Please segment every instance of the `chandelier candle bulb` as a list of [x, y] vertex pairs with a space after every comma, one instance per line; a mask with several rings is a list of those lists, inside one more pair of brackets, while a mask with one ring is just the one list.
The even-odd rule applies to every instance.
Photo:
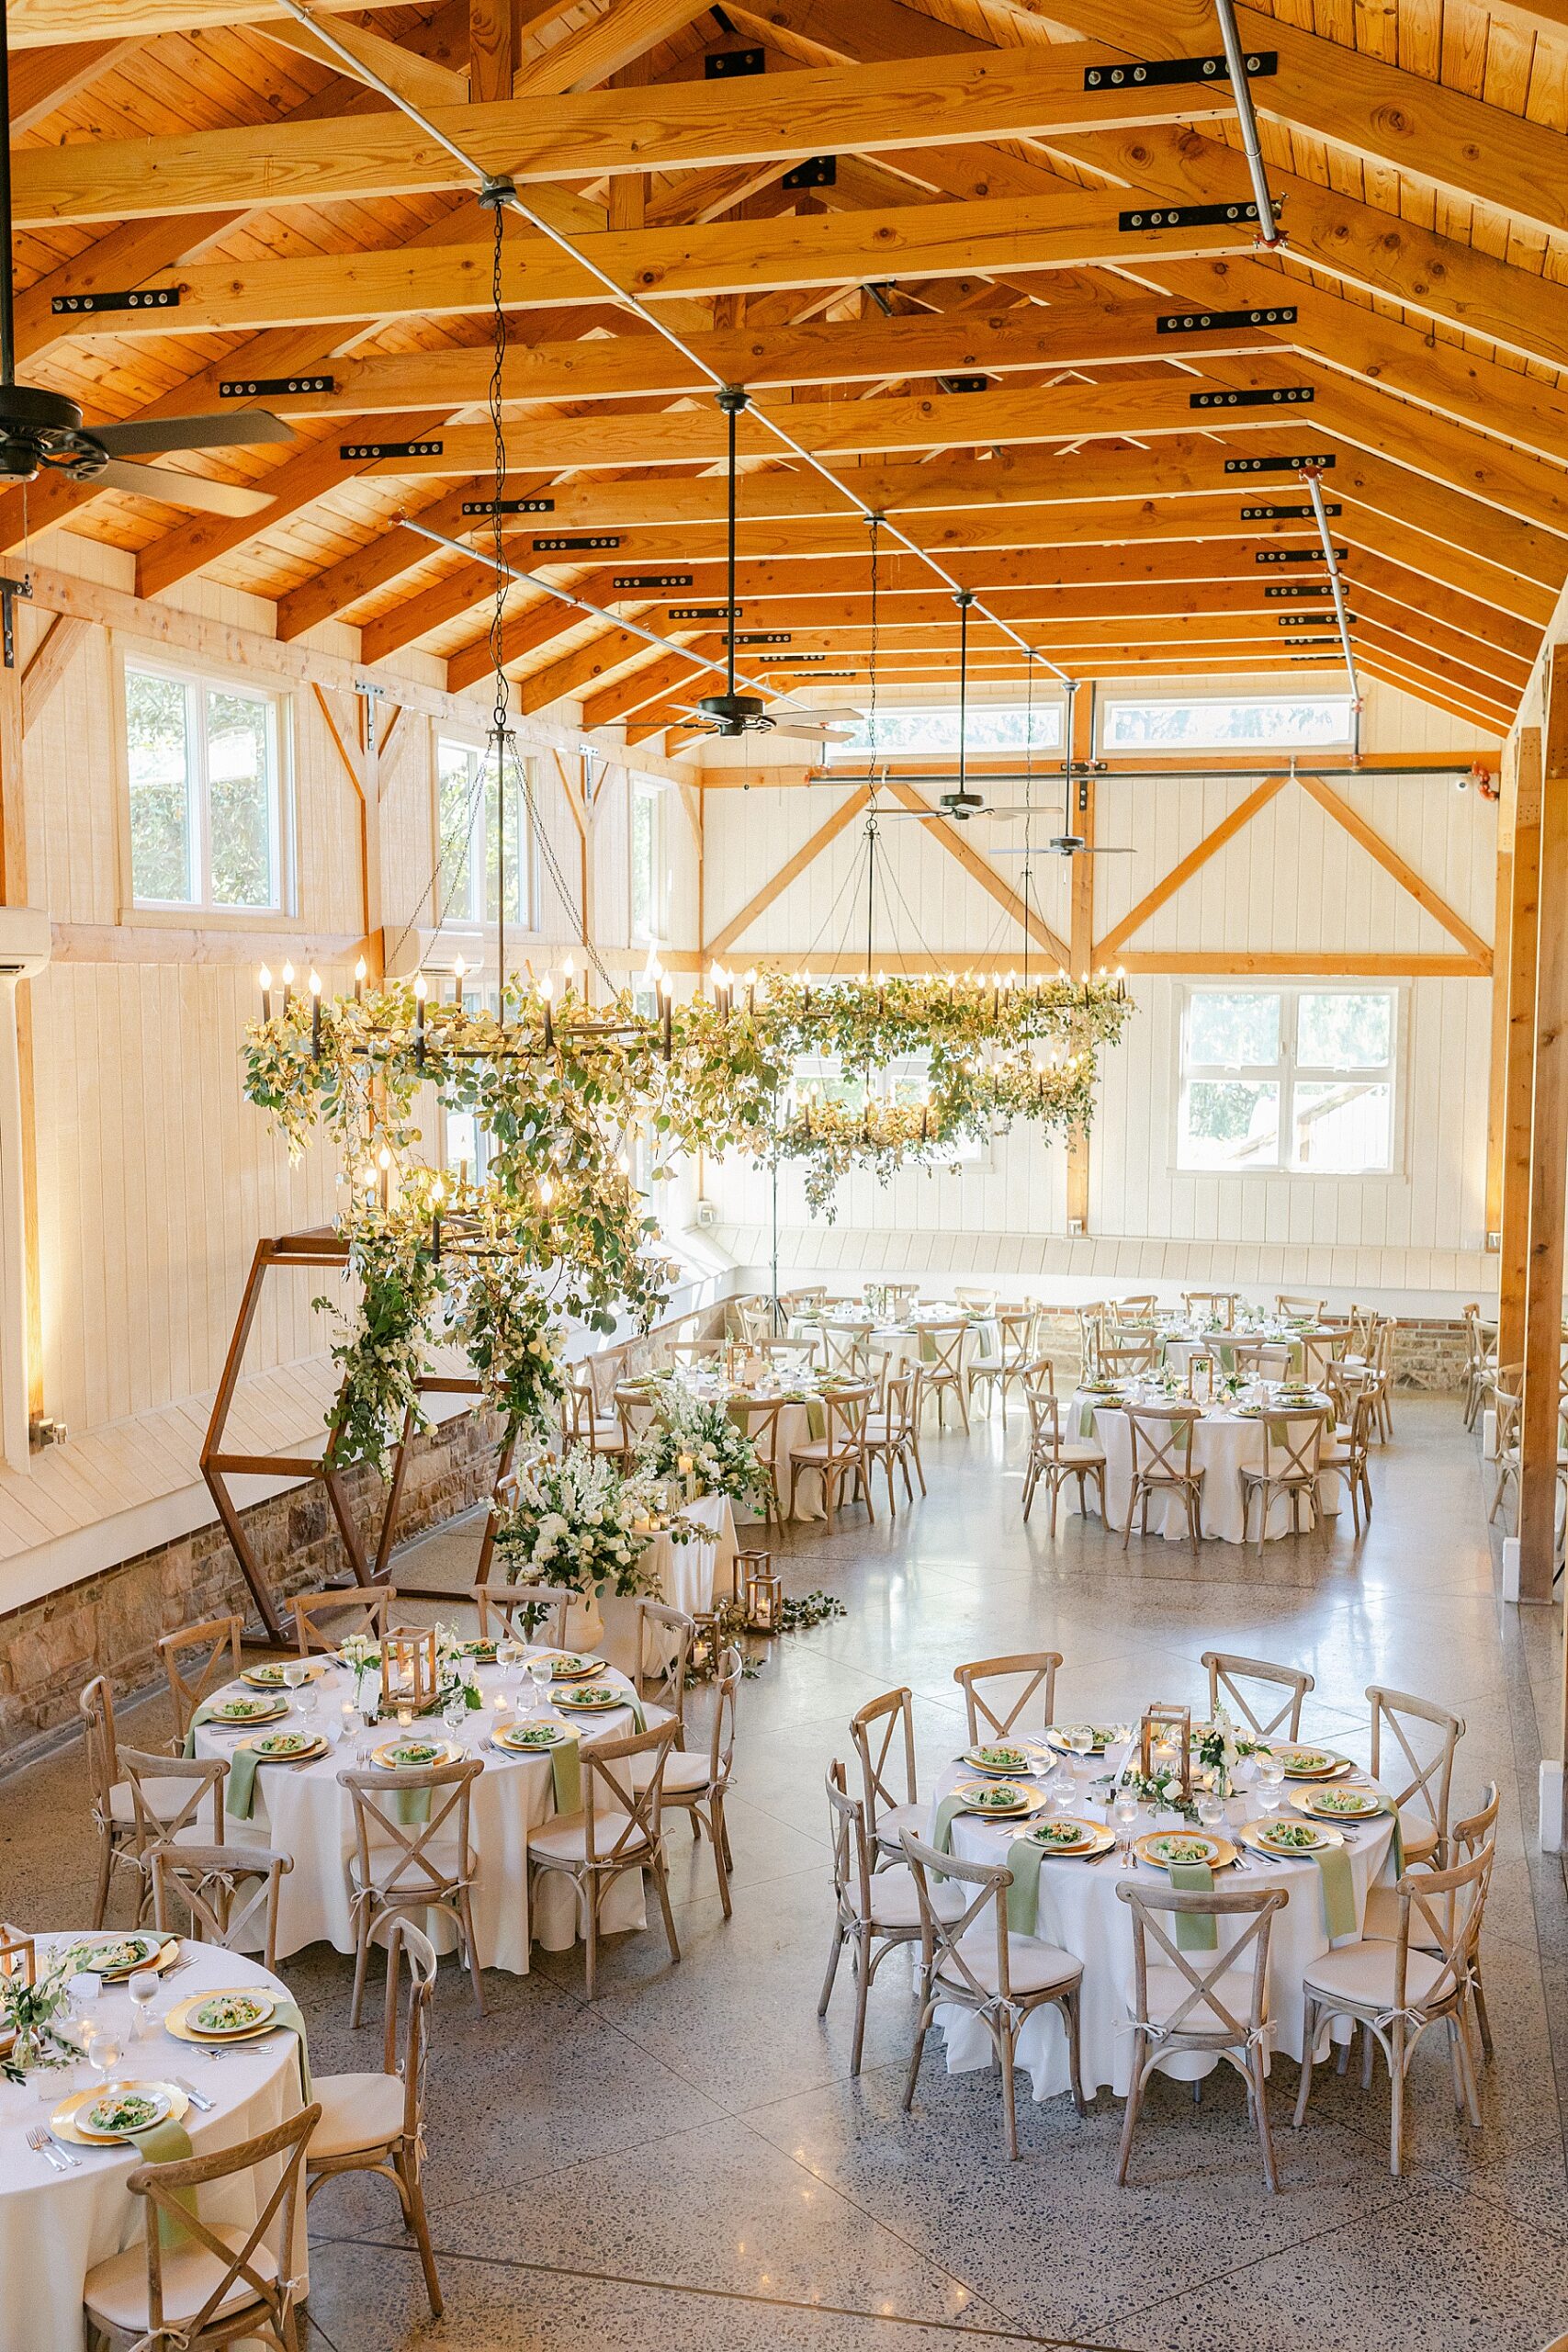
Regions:
[[547, 973], [540, 981], [538, 989], [543, 1013], [543, 1045], [546, 1051], [550, 1051], [554, 1045], [553, 1003], [553, 984]]
[[668, 975], [661, 978], [660, 986], [661, 1004], [661, 1035], [660, 1046], [662, 1057], [667, 1063], [671, 1059], [673, 1048], [672, 1027], [672, 984]]
[[367, 961], [362, 955], [356, 961], [355, 972], [354, 1001], [357, 1004], [363, 1003], [364, 987], [367, 973]]
[[413, 992], [415, 1000], [415, 1058], [417, 1067], [422, 1069], [425, 1067], [426, 1050], [426, 1004], [427, 988], [423, 975], [416, 975], [413, 984]]
[[261, 990], [263, 1010], [262, 1016], [264, 1023], [270, 1022], [272, 1015], [271, 999], [272, 977], [270, 969], [264, 965], [258, 971], [258, 983]]

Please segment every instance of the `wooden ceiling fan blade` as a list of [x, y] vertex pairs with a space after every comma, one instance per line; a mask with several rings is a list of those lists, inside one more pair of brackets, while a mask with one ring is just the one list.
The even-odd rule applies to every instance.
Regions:
[[180, 417], [151, 417], [86, 428], [93, 438], [114, 458], [133, 458], [167, 452], [293, 441], [297, 437], [288, 423], [265, 410], [246, 409], [228, 413]]
[[223, 516], [242, 518], [259, 514], [276, 503], [272, 495], [243, 486], [154, 467], [132, 464], [112, 459], [91, 475], [80, 477], [95, 489], [117, 491]]

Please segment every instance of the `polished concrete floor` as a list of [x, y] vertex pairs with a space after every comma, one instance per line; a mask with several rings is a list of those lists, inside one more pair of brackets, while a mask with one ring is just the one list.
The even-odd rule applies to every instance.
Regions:
[[[1559, 1613], [1508, 1611], [1496, 1600], [1476, 1453], [1448, 1398], [1400, 1401], [1395, 1442], [1376, 1456], [1374, 1522], [1359, 1544], [1346, 1518], [1324, 1536], [1253, 1550], [1108, 1540], [1096, 1521], [1021, 1522], [1019, 1414], [927, 1445], [931, 1496], [897, 1518], [793, 1530], [783, 1560], [790, 1589], [824, 1586], [847, 1602], [848, 1618], [779, 1643], [741, 1697], [734, 1919], [721, 1918], [707, 1850], [673, 1839], [682, 1962], [672, 1968], [657, 1932], [613, 1942], [591, 2007], [577, 1952], [541, 1956], [530, 1978], [491, 1977], [481, 2022], [454, 1966], [439, 1989], [426, 2179], [448, 2311], [435, 2326], [384, 2184], [344, 2182], [313, 2210], [310, 2342], [350, 2352], [443, 2345], [472, 2352], [935, 2352], [964, 2343], [1122, 2347], [1122, 2352], [1534, 2352], [1568, 2326], [1568, 1912], [1561, 1871], [1534, 1854], [1535, 1767], [1560, 1668]], [[890, 1960], [873, 1995], [864, 2073], [850, 2079], [848, 1982], [823, 2025], [815, 2010], [830, 1917], [822, 1776], [857, 1705], [896, 1682], [911, 1685], [923, 1758], [946, 1759], [962, 1720], [951, 1671], [958, 1660], [1039, 1645], [1061, 1650], [1060, 1713], [1131, 1713], [1150, 1697], [1201, 1696], [1200, 1652], [1214, 1644], [1311, 1668], [1308, 1730], [1362, 1749], [1365, 1686], [1375, 1679], [1431, 1695], [1466, 1716], [1456, 1792], [1461, 1810], [1491, 1776], [1503, 1787], [1501, 1849], [1487, 1932], [1487, 1982], [1498, 2052], [1483, 2082], [1483, 2128], [1456, 2119], [1441, 2046], [1417, 2056], [1404, 2180], [1386, 2172], [1387, 2086], [1322, 2075], [1306, 2131], [1287, 2128], [1295, 2066], [1276, 2064], [1273, 2106], [1284, 2193], [1264, 2191], [1238, 2085], [1216, 2075], [1198, 2107], [1175, 2085], [1152, 2094], [1128, 2189], [1112, 2183], [1120, 2107], [1105, 2093], [1084, 2121], [1064, 2101], [1022, 2103], [1023, 2161], [1001, 2162], [996, 2077], [945, 2075], [932, 2045], [912, 2120], [898, 2107], [913, 2007], [908, 1966]], [[85, 1917], [91, 1867], [79, 1753], [71, 1749], [6, 1785], [0, 1820], [0, 1914], [40, 1926]], [[345, 2031], [348, 1963], [318, 1948], [290, 1962], [320, 2071], [374, 2064], [369, 2035]], [[464, 1578], [477, 1541], [466, 1527], [419, 1546], [412, 1576]], [[161, 1710], [152, 1702], [129, 1736], [151, 1745]]]

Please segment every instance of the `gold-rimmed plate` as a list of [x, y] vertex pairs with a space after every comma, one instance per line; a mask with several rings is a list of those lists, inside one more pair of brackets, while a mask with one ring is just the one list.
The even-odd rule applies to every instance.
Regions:
[[979, 1781], [962, 1785], [953, 1792], [963, 1812], [979, 1818], [1008, 1821], [1023, 1817], [1041, 1810], [1048, 1801], [1043, 1791], [1005, 1780]]
[[1083, 1860], [1109, 1849], [1115, 1842], [1115, 1832], [1105, 1825], [1073, 1816], [1062, 1816], [1037, 1824], [1025, 1833], [1028, 1839], [1039, 1847], [1043, 1856]]
[[65, 1954], [74, 1973], [98, 1975], [107, 1983], [119, 1983], [143, 1969], [164, 1970], [179, 1955], [178, 1940], [151, 1931], [128, 1934], [96, 1933], [75, 1939]]
[[1289, 1800], [1293, 1808], [1320, 1821], [1358, 1823], [1387, 1816], [1393, 1810], [1390, 1801], [1374, 1789], [1331, 1784], [1309, 1783], [1292, 1790]]
[[1288, 1781], [1319, 1782], [1343, 1777], [1354, 1768], [1351, 1759], [1320, 1747], [1294, 1745], [1280, 1745], [1272, 1749], [1274, 1759], [1280, 1763]]
[[375, 1763], [388, 1770], [417, 1770], [431, 1769], [461, 1759], [464, 1751], [457, 1743], [448, 1739], [427, 1741], [404, 1736], [386, 1743], [373, 1751]]
[[512, 1724], [495, 1733], [495, 1745], [519, 1754], [548, 1754], [564, 1742], [577, 1736], [570, 1727], [555, 1724]]
[[295, 1764], [317, 1758], [328, 1753], [328, 1742], [320, 1735], [299, 1732], [264, 1734], [239, 1743], [240, 1747], [254, 1754], [261, 1762]]
[[288, 1688], [284, 1680], [285, 1665], [306, 1664], [305, 1680], [320, 1679], [328, 1670], [328, 1663], [318, 1659], [310, 1662], [290, 1660], [285, 1661], [266, 1661], [243, 1670], [241, 1679], [254, 1689], [275, 1691]]
[[552, 1703], [565, 1710], [592, 1713], [605, 1712], [630, 1704], [630, 1694], [606, 1684], [588, 1684], [556, 1691], [552, 1696]]
[[1289, 1860], [1311, 1859], [1317, 1854], [1344, 1846], [1344, 1831], [1329, 1822], [1261, 1818], [1247, 1825], [1237, 1833], [1241, 1843], [1268, 1859]]
[[288, 1713], [289, 1699], [281, 1692], [239, 1696], [212, 1702], [206, 1720], [214, 1726], [236, 1729], [251, 1728], [276, 1721]]
[[[150, 2130], [163, 2120], [182, 2121], [189, 2108], [189, 2098], [176, 2083], [151, 2082], [117, 2082], [70, 2094], [54, 2110], [50, 2119], [50, 2130], [56, 2138], [74, 2145], [102, 2148], [128, 2141], [131, 2130]], [[142, 2121], [117, 2130], [92, 2129], [84, 2120], [97, 2110], [109, 2109], [116, 2100], [144, 2102], [151, 2110]]]
[[1150, 1832], [1135, 1841], [1134, 1849], [1139, 1860], [1156, 1869], [1168, 1870], [1173, 1867], [1206, 1865], [1213, 1871], [1233, 1864], [1237, 1859], [1237, 1848], [1228, 1839], [1202, 1830], [1191, 1830], [1185, 1828]]
[[[212, 1988], [192, 1994], [175, 2005], [164, 2020], [167, 2030], [180, 2040], [201, 2044], [224, 2044], [246, 2041], [271, 2030], [276, 2007], [276, 1997], [262, 1987], [254, 1985]], [[233, 2024], [201, 2022], [223, 2016], [219, 2005], [232, 2005]]]
[[1040, 1743], [1002, 1740], [991, 1743], [977, 1743], [965, 1747], [963, 1759], [970, 1768], [986, 1775], [1005, 1778], [1028, 1777], [1048, 1768], [1055, 1761]]
[[582, 1684], [606, 1672], [607, 1663], [602, 1657], [569, 1652], [558, 1654], [552, 1664], [552, 1678]]
[[[1125, 1726], [1077, 1724], [1062, 1725], [1053, 1724], [1047, 1728], [1044, 1736], [1049, 1747], [1059, 1756], [1068, 1757], [1079, 1756], [1084, 1762], [1102, 1758], [1110, 1746], [1131, 1736]], [[1084, 1751], [1075, 1750], [1070, 1744], [1072, 1735], [1086, 1731], [1092, 1732], [1092, 1746]]]

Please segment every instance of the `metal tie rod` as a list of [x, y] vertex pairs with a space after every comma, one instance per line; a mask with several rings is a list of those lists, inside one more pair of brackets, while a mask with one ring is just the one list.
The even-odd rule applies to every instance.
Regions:
[[[717, 390], [725, 388], [725, 379], [637, 295], [618, 284], [611, 275], [526, 202], [508, 177], [489, 174], [460, 145], [431, 121], [418, 107], [382, 80], [299, 0], [281, 0], [281, 6], [329, 49], [358, 82], [370, 84], [414, 125], [475, 177], [480, 192], [528, 222], [600, 285], [621, 306], [632, 309]], [[873, 513], [818, 456], [799, 443], [768, 409], [753, 404], [752, 413], [773, 436], [829, 485], [868, 523]], [[1067, 674], [976, 598], [976, 608], [1024, 652], [1038, 660], [1065, 684], [1072, 683]], [[953, 593], [961, 593], [961, 583], [932, 556], [891, 522], [882, 526], [901, 547], [925, 563]]]
[[1354, 699], [1359, 704], [1360, 691], [1350, 636], [1344, 586], [1323, 497], [1320, 474], [1316, 468], [1302, 468], [1299, 476], [1309, 494], [1322, 541], [1343, 656]]
[[1215, 0], [1227, 71], [1236, 108], [1258, 214], [1258, 243], [1269, 251], [1278, 251], [1287, 241], [1277, 222], [1250, 86], [1247, 53], [1240, 40], [1233, 0]]

